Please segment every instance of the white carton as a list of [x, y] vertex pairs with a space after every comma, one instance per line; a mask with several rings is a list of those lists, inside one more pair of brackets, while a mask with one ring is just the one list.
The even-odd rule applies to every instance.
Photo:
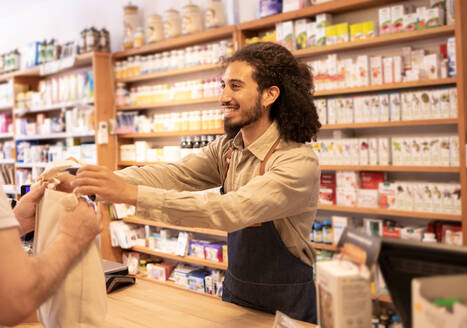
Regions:
[[379, 32], [380, 36], [381, 35], [387, 34], [392, 32], [391, 8], [389, 7], [383, 7], [378, 10]]
[[300, 19], [294, 21], [295, 27], [294, 25], [295, 32], [295, 36], [294, 34], [295, 39], [296, 49], [303, 49], [307, 48], [307, 26], [310, 20], [306, 19]]
[[369, 59], [367, 55], [362, 55], [357, 57], [356, 61], [357, 71], [358, 72], [357, 76], [358, 80], [358, 85], [356, 86], [368, 86], [370, 85], [369, 74]]
[[393, 57], [384, 57], [383, 60], [383, 80], [385, 84], [394, 82], [394, 66]]
[[390, 149], [391, 151], [390, 144], [390, 138], [388, 137], [381, 137], [379, 138], [378, 139], [378, 151], [379, 165], [385, 166], [390, 165]]
[[413, 165], [418, 166], [422, 165], [422, 142], [423, 142], [422, 138], [412, 138], [411, 147], [411, 160], [410, 164]]
[[[450, 146], [450, 142], [449, 137], [440, 137], [440, 153], [439, 166], [450, 166], [451, 160], [450, 156], [451, 156]], [[434, 161], [433, 164], [435, 165]]]
[[282, 23], [280, 22], [275, 24], [276, 40], [277, 43], [281, 45], [282, 45], [283, 38], [282, 27]]
[[449, 24], [454, 24], [454, 0], [446, 0], [446, 22], [449, 26]]
[[337, 244], [343, 232], [346, 227], [353, 227], [355, 226], [355, 222], [352, 217], [340, 216], [332, 216], [331, 221], [332, 219], [333, 236], [333, 240], [334, 244]]
[[312, 47], [316, 46], [317, 39], [316, 38], [316, 22], [311, 22], [311, 21], [307, 23], [307, 47]]
[[413, 204], [414, 202], [413, 210], [419, 212], [423, 212], [424, 210], [424, 185], [420, 183], [415, 183], [412, 185], [413, 195]]
[[431, 90], [425, 90], [419, 92], [419, 98], [421, 102], [421, 118], [424, 119], [431, 119], [432, 117], [432, 113], [431, 106], [432, 108], [431, 101]]
[[344, 118], [345, 123], [353, 123], [354, 121], [354, 102], [352, 97], [347, 97], [345, 98], [344, 99], [344, 106], [345, 110], [344, 114], [345, 116], [345, 120]]
[[430, 165], [435, 166], [442, 166], [441, 163], [441, 143], [442, 141], [440, 137], [433, 137], [429, 139], [429, 143], [431, 151], [431, 158]]
[[406, 165], [412, 165], [412, 149], [411, 145], [412, 141], [411, 138], [402, 138], [402, 161], [401, 165], [405, 166]]
[[344, 261], [323, 261], [316, 264], [317, 271], [318, 301], [318, 321], [321, 327], [345, 328], [358, 327], [353, 325], [350, 327], [349, 322], [357, 322], [359, 327], [371, 327], [371, 294], [369, 282], [360, 276], [359, 269], [355, 264]]
[[292, 21], [285, 21], [281, 23], [282, 35], [282, 41], [281, 45], [291, 51], [296, 49], [294, 26], [294, 22]]
[[355, 138], [353, 139], [351, 139], [350, 143], [352, 151], [351, 154], [352, 165], [359, 165], [359, 158], [360, 160], [359, 151], [359, 140]]
[[344, 188], [340, 187], [336, 188], [336, 204], [342, 206], [344, 206], [353, 207], [357, 205], [357, 193], [356, 189], [348, 187], [344, 187]]
[[324, 14], [320, 14], [316, 15], [316, 25], [318, 28], [321, 27], [326, 27], [332, 24], [332, 17], [330, 14], [322, 13]]
[[407, 208], [406, 202], [407, 200], [408, 194], [406, 189], [407, 183], [399, 181], [395, 183], [396, 195], [395, 197], [396, 199], [394, 208], [401, 210], [403, 210]]
[[301, 9], [307, 6], [308, 2], [309, 1], [297, 0], [283, 0], [282, 5], [282, 13]]
[[457, 118], [458, 114], [458, 105], [457, 92], [457, 88], [451, 88], [449, 89], [448, 90], [449, 94], [450, 112], [450, 117], [453, 118]]
[[436, 184], [432, 184], [431, 186], [432, 198], [432, 209], [434, 213], [443, 213], [442, 203], [443, 203], [442, 189], [440, 185]]
[[324, 27], [318, 27], [317, 25], [315, 32], [316, 30], [316, 41], [315, 46], [322, 46], [326, 45], [326, 28]]
[[430, 183], [424, 183], [422, 184], [423, 190], [423, 212], [430, 213], [433, 211], [433, 203], [432, 188], [432, 184]]
[[372, 97], [370, 96], [365, 96], [363, 97], [362, 116], [362, 122], [370, 122], [371, 120], [372, 114], [372, 110], [371, 101]]
[[428, 79], [438, 79], [440, 76], [440, 64], [439, 55], [437, 54], [431, 54], [429, 55], [425, 55], [423, 59], [423, 65], [422, 63], [423, 71], [425, 72]]
[[460, 165], [459, 160], [459, 140], [458, 136], [451, 136], [449, 137], [449, 141], [450, 147], [449, 145], [450, 151], [450, 166], [457, 167]]
[[449, 90], [447, 89], [440, 89], [439, 92], [440, 112], [440, 117], [443, 118], [449, 118], [450, 116], [451, 106], [450, 101]]
[[392, 32], [399, 32], [403, 31], [403, 19], [404, 15], [406, 12], [404, 5], [397, 5], [391, 7], [391, 14], [392, 28]]
[[441, 118], [440, 101], [440, 97], [441, 93], [440, 90], [433, 90], [430, 92], [430, 96], [431, 108], [432, 118]]
[[411, 287], [412, 291], [412, 328], [442, 328], [461, 327], [465, 324], [467, 316], [467, 307], [465, 303], [459, 302], [455, 304], [450, 311], [443, 307], [434, 306], [433, 301], [442, 298], [452, 299], [459, 298], [464, 300], [467, 299], [467, 284], [464, 283], [467, 281], [467, 275], [462, 275], [447, 275], [413, 279]]
[[414, 209], [414, 188], [416, 184], [411, 182], [407, 182], [406, 185], [406, 190], [407, 198], [405, 204], [405, 209], [409, 211], [413, 211]]
[[456, 187], [452, 184], [448, 183], [443, 183], [439, 185], [442, 196], [442, 203], [441, 208], [442, 208], [441, 212], [443, 213], [450, 214], [454, 214], [455, 212], [455, 200], [456, 196], [454, 192]]
[[412, 119], [417, 120], [422, 119], [422, 107], [421, 100], [420, 96], [421, 96], [420, 92], [412, 91], [414, 92], [410, 92], [410, 93], [412, 97], [412, 111], [411, 116], [412, 114]]
[[328, 124], [327, 121], [327, 100], [323, 98], [320, 98], [316, 99], [315, 97], [314, 102], [315, 106], [317, 110], [318, 118], [319, 116], [319, 120], [324, 126], [324, 124]]
[[339, 124], [345, 123], [345, 111], [344, 98], [336, 98], [336, 122]]
[[391, 141], [392, 164], [392, 165], [397, 166], [401, 166], [402, 164], [402, 138], [392, 138]]
[[402, 93], [401, 94], [401, 120], [405, 121], [414, 119], [413, 118], [412, 111], [413, 103], [412, 105], [413, 100], [412, 93], [410, 92], [404, 92]]
[[402, 71], [403, 67], [402, 58], [401, 56], [396, 56], [394, 57], [393, 58], [393, 71], [394, 81], [395, 83], [399, 83], [402, 82]]
[[380, 108], [380, 121], [384, 121], [385, 122], [389, 121], [390, 114], [389, 105], [389, 95], [387, 94], [382, 94], [379, 96]]
[[383, 84], [383, 72], [382, 57], [380, 56], [375, 56], [370, 58], [371, 84], [372, 85], [379, 85]]
[[359, 141], [360, 154], [359, 165], [369, 165], [369, 142], [367, 138], [360, 138]]
[[376, 189], [358, 189], [358, 193], [357, 204], [358, 207], [375, 208], [379, 207], [378, 206], [378, 190]]
[[432, 164], [432, 149], [431, 144], [432, 138], [424, 137], [426, 138], [417, 138], [420, 140], [421, 146], [421, 164], [419, 165], [426, 166], [431, 166]]
[[371, 109], [369, 122], [379, 122], [380, 120], [380, 115], [381, 109], [380, 104], [380, 100], [378, 95], [373, 95], [368, 97], [370, 97], [370, 103]]
[[390, 95], [389, 93], [390, 109], [390, 120], [393, 121], [400, 121], [401, 119], [401, 100], [400, 93], [391, 93]]
[[379, 161], [378, 155], [379, 153], [379, 151], [378, 146], [379, 148], [378, 138], [370, 138], [368, 139], [369, 143], [369, 165], [378, 165]]
[[448, 66], [448, 77], [456, 77], [456, 50], [455, 37], [452, 37], [447, 39], [447, 46]]
[[424, 10], [425, 20], [425, 27], [428, 28], [437, 27], [441, 26], [445, 24], [445, 19], [444, 10], [440, 8], [428, 8]]
[[337, 110], [336, 99], [328, 99], [327, 104], [327, 124], [336, 124], [337, 122]]

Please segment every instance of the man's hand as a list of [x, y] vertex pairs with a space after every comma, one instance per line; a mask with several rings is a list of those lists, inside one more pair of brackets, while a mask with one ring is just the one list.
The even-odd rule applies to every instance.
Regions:
[[71, 182], [74, 178], [74, 176], [66, 172], [64, 172], [57, 175], [56, 178], [61, 181], [60, 184], [57, 185], [56, 190], [59, 191], [70, 193], [73, 191], [73, 187], [71, 184]]
[[61, 213], [60, 220], [59, 235], [67, 238], [71, 238], [71, 243], [76, 246], [79, 252], [85, 249], [90, 243], [103, 229], [101, 217], [101, 212], [96, 213], [93, 206], [87, 203], [84, 199], [80, 199], [76, 208], [72, 211], [65, 211]]
[[76, 178], [70, 183], [76, 190], [78, 194], [90, 195], [95, 194], [108, 201], [115, 203], [126, 203], [132, 205], [136, 205], [137, 191], [137, 186], [129, 184], [125, 182], [106, 167], [102, 166], [87, 165], [80, 168], [77, 173]]
[[15, 207], [13, 211], [15, 216], [20, 224], [20, 234], [23, 235], [34, 230], [35, 224], [36, 204], [43, 194], [45, 189], [45, 185], [42, 185], [36, 188], [32, 188], [30, 192], [23, 196]]

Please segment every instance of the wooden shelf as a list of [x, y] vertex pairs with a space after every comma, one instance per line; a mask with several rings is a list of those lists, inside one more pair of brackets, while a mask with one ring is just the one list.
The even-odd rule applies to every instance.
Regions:
[[209, 261], [191, 256], [180, 256], [168, 253], [158, 251], [145, 247], [136, 246], [131, 249], [133, 251], [139, 252], [164, 258], [171, 259], [177, 261], [203, 266], [225, 270], [227, 270], [227, 264], [222, 262], [217, 262]]
[[157, 103], [136, 105], [120, 106], [117, 107], [117, 111], [132, 110], [150, 109], [154, 108], [171, 107], [200, 104], [217, 103], [220, 99], [217, 97], [211, 97], [209, 98], [190, 99], [186, 100], [177, 100]]
[[0, 139], [9, 139], [14, 137], [14, 134], [12, 133], [0, 133]]
[[23, 109], [17, 108], [14, 109], [14, 113], [18, 115], [22, 115], [30, 113], [51, 111], [60, 110], [64, 108], [68, 108], [77, 106], [81, 106], [90, 105], [94, 103], [94, 99], [86, 99], [84, 100], [80, 100], [61, 103], [31, 108], [27, 108]]
[[394, 2], [389, 0], [337, 0], [314, 5], [301, 9], [285, 13], [270, 16], [260, 19], [238, 24], [237, 27], [240, 31], [257, 31], [275, 27], [275, 24], [282, 21], [294, 20], [314, 16], [321, 13], [327, 13], [332, 14], [365, 8], [379, 7], [392, 2]]
[[207, 64], [205, 65], [201, 65], [184, 68], [180, 69], [170, 70], [166, 71], [140, 75], [132, 77], [121, 78], [116, 80], [117, 83], [127, 83], [144, 81], [157, 79], [175, 76], [207, 71], [212, 70], [223, 68], [223, 64]]
[[340, 170], [357, 171], [378, 171], [401, 172], [431, 172], [438, 173], [445, 172], [460, 173], [460, 167], [429, 166], [373, 166], [351, 165], [320, 165], [321, 170], [323, 171], [327, 170], [332, 171]]
[[396, 33], [387, 35], [379, 36], [369, 39], [360, 40], [336, 44], [293, 51], [293, 54], [298, 58], [308, 57], [348, 50], [361, 49], [366, 49], [372, 47], [385, 46], [405, 42], [412, 42], [418, 40], [424, 40], [439, 37], [454, 35], [454, 25], [448, 25], [439, 27], [418, 31]]
[[203, 293], [200, 293], [182, 286], [178, 285], [174, 282], [169, 280], [165, 281], [162, 281], [151, 278], [148, 278], [146, 274], [139, 274], [135, 276], [137, 277], [135, 278], [158, 284], [171, 287], [198, 294], [198, 295], [202, 295], [220, 300], [221, 298], [220, 296]]
[[215, 135], [224, 134], [224, 129], [216, 129], [214, 130], [204, 130], [174, 131], [164, 132], [142, 133], [135, 133], [121, 134], [117, 136], [120, 138], [153, 138], [160, 137], [181, 136], [185, 136], [190, 135], [188, 136], [201, 135]]
[[314, 248], [323, 250], [334, 251], [338, 251], [338, 249], [337, 245], [331, 244], [318, 243], [312, 242], [313, 249]]
[[354, 213], [372, 214], [389, 216], [406, 217], [424, 219], [434, 220], [457, 221], [461, 222], [461, 215], [450, 214], [418, 212], [412, 211], [393, 210], [378, 208], [347, 207], [343, 206], [318, 204], [318, 210], [330, 211], [334, 211]]
[[418, 120], [396, 121], [379, 122], [359, 123], [335, 124], [330, 124], [324, 125], [319, 129], [323, 130], [346, 129], [371, 128], [385, 128], [403, 126], [416, 126], [439, 125], [458, 125], [458, 119], [428, 119], [426, 120]]
[[144, 219], [132, 216], [124, 218], [123, 219], [124, 222], [131, 223], [147, 225], [164, 228], [172, 229], [176, 230], [193, 232], [198, 233], [209, 235], [224, 237], [227, 237], [227, 232], [213, 229], [198, 228], [178, 226], [169, 224], [162, 222], [152, 220]]
[[157, 161], [159, 162], [145, 162], [127, 161], [119, 161], [118, 164], [118, 166], [141, 166], [159, 164], [167, 164], [167, 162]]
[[[41, 76], [41, 65], [32, 67], [3, 74], [0, 75], [0, 81], [5, 81], [17, 76]], [[72, 66], [59, 71], [48, 74], [42, 74], [45, 75], [56, 74], [56, 73], [67, 70], [87, 66], [91, 66], [94, 54], [104, 54], [102, 53], [97, 53], [91, 52], [83, 54], [76, 55], [75, 60]]]
[[455, 84], [457, 83], [457, 78], [444, 78], [446, 79], [427, 80], [408, 82], [386, 84], [363, 87], [350, 88], [327, 90], [317, 91], [313, 92], [315, 97], [336, 96], [340, 96], [346, 94], [352, 94], [374, 92], [378, 91], [393, 90], [414, 88], [418, 88], [436, 86]]
[[70, 138], [89, 137], [94, 137], [95, 135], [94, 131], [88, 131], [90, 132], [78, 133], [52, 133], [47, 135], [43, 135], [21, 136], [17, 136], [16, 139], [17, 141], [28, 140], [37, 140], [58, 139]]
[[227, 26], [219, 28], [212, 29], [175, 38], [163, 40], [155, 43], [145, 45], [141, 47], [119, 52], [113, 54], [113, 58], [118, 59], [124, 58], [130, 56], [161, 52], [167, 50], [171, 50], [197, 44], [205, 43], [206, 42], [220, 40], [224, 38], [232, 38], [235, 30], [235, 26]]

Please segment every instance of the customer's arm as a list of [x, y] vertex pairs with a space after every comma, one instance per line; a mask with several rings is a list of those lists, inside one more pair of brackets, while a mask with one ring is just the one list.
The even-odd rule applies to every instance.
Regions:
[[22, 321], [50, 296], [66, 275], [74, 260], [90, 243], [102, 229], [100, 215], [96, 215], [93, 208], [82, 200], [73, 212], [64, 211], [60, 219], [61, 223], [57, 236], [49, 248], [36, 257], [30, 257], [24, 251], [20, 242], [18, 228], [0, 229], [0, 296], [0, 325], [13, 325]]

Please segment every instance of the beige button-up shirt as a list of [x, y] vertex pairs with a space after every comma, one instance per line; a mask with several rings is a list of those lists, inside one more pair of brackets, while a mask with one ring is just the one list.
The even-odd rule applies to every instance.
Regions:
[[[136, 215], [177, 225], [216, 229], [232, 232], [254, 224], [273, 220], [285, 246], [306, 264], [311, 265], [314, 260], [314, 254], [309, 238], [312, 226], [316, 216], [319, 193], [320, 170], [317, 157], [310, 145], [281, 140], [278, 146], [266, 163], [265, 175], [259, 176], [259, 167], [270, 149], [279, 136], [277, 124], [273, 122], [266, 132], [248, 147], [244, 149], [241, 131], [234, 139], [228, 139], [224, 136], [212, 142], [199, 153], [187, 156], [177, 163], [162, 165], [150, 165], [142, 167], [129, 167], [115, 173], [129, 183], [138, 185]], [[217, 192], [195, 193], [191, 192], [204, 190], [220, 186], [223, 182], [226, 155], [232, 147], [234, 150], [231, 157], [229, 170], [224, 183], [226, 194], [222, 195]]]

